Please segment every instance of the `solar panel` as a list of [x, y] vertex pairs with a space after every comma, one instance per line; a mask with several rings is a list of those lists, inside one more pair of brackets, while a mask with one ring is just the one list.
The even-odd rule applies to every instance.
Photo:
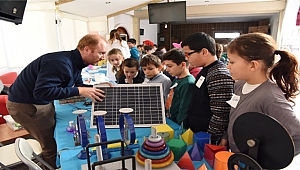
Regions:
[[[166, 123], [163, 97], [162, 84], [160, 83], [150, 83], [146, 84], [117, 84], [110, 88], [107, 84], [98, 85], [94, 85], [94, 87], [105, 91], [105, 96], [106, 96], [102, 102], [92, 102], [92, 114], [96, 111], [105, 111], [108, 113], [103, 116], [105, 123], [105, 128], [119, 128], [119, 118], [120, 114], [119, 109], [124, 108], [132, 108], [133, 112], [129, 114], [131, 117], [136, 127], [149, 127], [153, 125], [162, 124]], [[91, 115], [91, 128], [96, 128], [96, 123], [95, 118]]]

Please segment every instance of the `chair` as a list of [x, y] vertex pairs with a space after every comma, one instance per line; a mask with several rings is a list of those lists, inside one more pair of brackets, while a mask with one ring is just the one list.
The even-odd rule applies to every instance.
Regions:
[[17, 72], [9, 72], [4, 74], [3, 73], [0, 77], [1, 82], [2, 81], [4, 85], [9, 86], [14, 83], [14, 82], [16, 79], [18, 75]]
[[31, 169], [34, 170], [42, 170], [42, 169], [39, 165], [32, 161], [33, 156], [37, 161], [38, 161], [44, 165], [46, 167], [51, 170], [55, 170], [56, 169], [52, 167], [40, 157], [33, 151], [33, 149], [25, 139], [21, 138], [17, 138], [15, 141], [14, 148], [15, 146], [15, 152], [18, 158]]
[[[9, 168], [12, 168], [21, 164], [22, 164], [21, 160], [18, 158], [14, 150], [14, 144], [2, 145], [4, 144], [0, 143], [0, 162], [5, 166]], [[27, 139], [28, 142], [33, 149], [36, 154], [41, 154], [42, 150], [42, 149], [38, 141], [34, 139]]]
[[[6, 107], [6, 103], [8, 99], [8, 95], [0, 95], [0, 115], [4, 116], [7, 115], [8, 115], [8, 111]], [[6, 123], [5, 122], [5, 121], [3, 117], [0, 117], [0, 124]]]

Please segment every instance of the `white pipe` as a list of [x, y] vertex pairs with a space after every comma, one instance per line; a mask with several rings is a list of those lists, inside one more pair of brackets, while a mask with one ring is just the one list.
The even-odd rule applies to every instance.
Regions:
[[[98, 161], [103, 161], [102, 150], [101, 146], [97, 146], [96, 149], [97, 162]], [[101, 142], [100, 135], [99, 134], [95, 134], [94, 138], [95, 142], [96, 143], [100, 143]]]
[[145, 159], [145, 170], [152, 170], [152, 160], [150, 159]]
[[153, 137], [157, 137], [157, 133], [156, 128], [152, 126], [151, 129], [151, 134]]

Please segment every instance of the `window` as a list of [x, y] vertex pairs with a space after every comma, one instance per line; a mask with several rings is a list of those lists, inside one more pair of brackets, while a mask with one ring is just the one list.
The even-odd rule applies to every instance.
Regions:
[[237, 37], [241, 35], [240, 34], [239, 32], [215, 32], [215, 37], [216, 39], [220, 38], [218, 39], [223, 38], [228, 38], [232, 39]]

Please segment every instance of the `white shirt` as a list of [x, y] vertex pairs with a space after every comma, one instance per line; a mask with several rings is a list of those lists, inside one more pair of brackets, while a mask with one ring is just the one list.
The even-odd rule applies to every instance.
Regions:
[[[124, 59], [129, 58], [130, 58], [130, 52], [129, 47], [126, 41], [122, 40], [120, 45], [120, 41], [116, 39], [115, 39], [112, 44], [108, 43], [108, 51], [112, 49], [113, 48], [117, 48], [121, 50], [124, 57]], [[116, 81], [115, 75], [112, 71], [112, 66], [109, 62], [108, 60], [107, 65], [107, 72], [106, 76], [109, 80], [114, 81]]]

